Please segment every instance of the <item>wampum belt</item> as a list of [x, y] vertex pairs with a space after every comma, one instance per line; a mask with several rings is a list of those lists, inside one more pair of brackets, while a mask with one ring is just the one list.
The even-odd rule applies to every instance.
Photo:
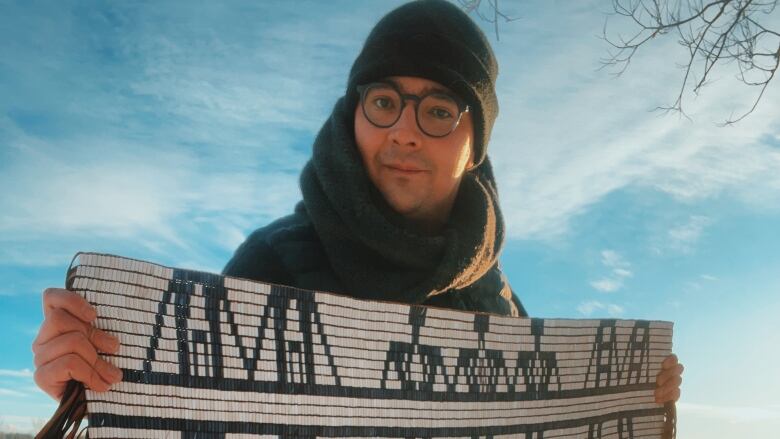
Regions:
[[119, 337], [121, 347], [115, 355], [105, 355], [105, 359], [123, 370], [123, 380], [106, 393], [94, 392], [73, 381], [69, 385], [57, 413], [37, 437], [74, 437], [80, 420], [86, 415], [89, 438], [156, 437], [194, 438], [439, 437], [552, 439], [556, 438], [673, 438], [676, 422], [673, 402], [663, 405], [654, 403], [655, 378], [665, 357], [671, 353], [672, 322], [607, 319], [598, 320], [521, 318], [361, 299], [175, 268], [106, 254], [78, 253], [67, 273], [66, 287], [86, 298], [97, 310], [96, 326]]

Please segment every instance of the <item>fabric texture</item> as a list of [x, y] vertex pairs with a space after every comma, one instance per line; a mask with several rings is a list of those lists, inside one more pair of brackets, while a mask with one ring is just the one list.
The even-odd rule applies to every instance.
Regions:
[[504, 237], [504, 226], [489, 160], [464, 175], [448, 224], [440, 234], [429, 234], [418, 230], [390, 208], [369, 180], [359, 155], [350, 123], [353, 113], [345, 108], [345, 99], [340, 99], [315, 140], [312, 158], [301, 173], [302, 204], [297, 205], [295, 213], [253, 233], [239, 249], [223, 271], [225, 275], [243, 277], [299, 287], [345, 294], [358, 298], [394, 301], [510, 315], [527, 315], [508, 285], [497, 263]]
[[464, 11], [451, 3], [443, 0], [421, 0], [405, 4], [388, 13], [376, 25], [367, 38], [351, 69], [346, 92], [347, 108], [354, 108], [358, 100], [357, 86], [382, 79], [389, 76], [415, 76], [433, 80], [448, 87], [469, 105], [474, 125], [474, 162], [478, 165], [486, 158], [488, 143], [494, 122], [498, 114], [498, 103], [495, 91], [495, 84], [498, 73], [498, 64], [486, 36]]

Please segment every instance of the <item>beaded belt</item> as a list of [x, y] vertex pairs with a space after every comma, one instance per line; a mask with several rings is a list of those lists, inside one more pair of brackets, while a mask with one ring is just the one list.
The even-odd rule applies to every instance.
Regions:
[[[558, 438], [657, 438], [674, 436], [674, 405], [654, 403], [655, 378], [672, 347], [672, 323], [659, 321], [520, 318], [361, 299], [169, 267], [110, 255], [79, 252], [68, 272], [66, 287], [84, 296], [97, 310], [96, 326], [119, 337], [121, 349], [105, 359], [123, 370], [123, 381], [104, 393], [85, 391], [89, 438], [153, 437], [200, 438], [288, 437], [467, 437], [543, 439]], [[84, 401], [75, 382], [70, 385], [52, 429], [64, 429]]]

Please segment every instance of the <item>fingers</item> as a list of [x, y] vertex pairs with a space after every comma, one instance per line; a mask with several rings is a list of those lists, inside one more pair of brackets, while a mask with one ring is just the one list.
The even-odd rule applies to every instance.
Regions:
[[99, 358], [96, 350], [86, 340], [80, 333], [69, 333], [51, 340], [44, 348], [40, 355], [36, 355], [35, 360], [36, 367], [39, 368], [59, 358], [68, 356], [74, 354], [78, 355], [85, 363], [98, 372], [102, 380], [110, 384], [120, 381], [122, 377], [122, 373], [120, 369], [105, 361]]
[[663, 403], [671, 401], [677, 401], [680, 396], [680, 385], [682, 381], [682, 377], [677, 377], [672, 381], [668, 382], [666, 386], [660, 387], [655, 389], [654, 395], [656, 403]]
[[662, 370], [658, 373], [656, 381], [656, 389], [654, 393], [655, 399], [657, 403], [661, 403], [678, 400], [680, 396], [680, 386], [682, 382], [682, 374], [684, 370], [684, 366], [679, 363], [676, 355], [671, 354], [662, 361]]
[[673, 366], [678, 364], [678, 357], [673, 353], [666, 357], [662, 363], [662, 368], [664, 369], [668, 369], [673, 367]]
[[45, 319], [33, 344], [33, 352], [38, 353], [43, 345], [55, 338], [66, 333], [77, 332], [83, 334], [86, 339], [102, 352], [116, 352], [119, 345], [118, 339], [101, 330], [95, 328], [89, 324], [78, 319], [68, 312], [62, 309], [56, 308], [52, 308]]
[[[95, 364], [98, 359], [98, 353], [93, 344], [82, 332], [70, 332], [54, 338], [44, 344], [40, 345], [35, 348], [34, 363], [37, 368], [59, 357], [74, 353], [78, 355], [89, 364]], [[108, 381], [111, 377], [105, 377]]]
[[103, 360], [97, 359], [93, 367], [77, 354], [71, 353], [55, 359], [37, 368], [34, 377], [36, 384], [47, 393], [59, 401], [62, 396], [67, 382], [72, 379], [82, 382], [88, 388], [100, 392], [110, 390], [110, 383], [102, 378], [104, 376], [121, 379], [107, 366], [111, 366]]
[[661, 387], [667, 384], [668, 381], [679, 377], [681, 381], [681, 376], [684, 370], [684, 366], [678, 363], [670, 369], [666, 369], [661, 371], [657, 376], [657, 380], [656, 381], [657, 387]]
[[88, 339], [99, 351], [107, 353], [116, 353], [119, 348], [119, 342], [118, 338], [107, 333], [99, 329], [90, 326], [91, 332], [89, 335]]
[[33, 344], [33, 350], [35, 353], [36, 346], [45, 344], [52, 339], [65, 333], [72, 332], [80, 332], [86, 336], [90, 336], [90, 325], [76, 318], [68, 312], [59, 308], [51, 308], [48, 313], [42, 324], [38, 334]]
[[44, 315], [47, 316], [54, 309], [62, 309], [68, 312], [75, 317], [86, 323], [93, 321], [96, 317], [95, 309], [82, 297], [74, 292], [65, 289], [55, 288], [47, 288], [43, 293], [43, 303]]
[[670, 378], [662, 385], [657, 385], [657, 388], [664, 391], [668, 391], [675, 388], [679, 388], [682, 382], [682, 377], [678, 375]]
[[[68, 332], [50, 339], [48, 342], [33, 345], [34, 359], [36, 370], [34, 377], [37, 385], [48, 394], [59, 401], [69, 379], [74, 379], [84, 382], [88, 388], [100, 391], [109, 389], [110, 384], [121, 381], [122, 373], [120, 369], [99, 358], [97, 351], [89, 336], [94, 340], [100, 331], [91, 326], [87, 336], [81, 331]], [[69, 314], [63, 310], [62, 314]]]
[[34, 376], [36, 384], [43, 390], [57, 400], [61, 398], [68, 381], [72, 379], [82, 382], [88, 388], [98, 391], [108, 390], [111, 384], [122, 380], [122, 371], [99, 357], [98, 352], [115, 353], [119, 347], [119, 339], [91, 325], [96, 318], [96, 311], [84, 298], [71, 291], [55, 288], [44, 290], [43, 297], [44, 320], [32, 347], [36, 369]]

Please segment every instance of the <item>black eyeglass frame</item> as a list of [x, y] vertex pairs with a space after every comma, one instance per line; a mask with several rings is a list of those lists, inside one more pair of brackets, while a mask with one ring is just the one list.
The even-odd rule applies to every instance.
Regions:
[[[420, 131], [428, 136], [436, 138], [444, 137], [452, 133], [458, 126], [461, 120], [463, 113], [468, 112], [470, 108], [462, 99], [455, 95], [444, 93], [437, 91], [433, 91], [424, 95], [406, 94], [401, 92], [395, 83], [390, 82], [374, 82], [366, 84], [357, 85], [356, 89], [360, 96], [361, 109], [366, 119], [373, 125], [380, 128], [388, 128], [394, 125], [400, 118], [407, 103], [407, 99], [415, 102], [415, 120]], [[458, 115], [449, 132], [441, 135], [434, 135], [427, 132], [422, 126], [419, 119], [419, 106], [423, 99], [432, 95], [440, 95], [445, 96], [453, 100], [458, 108]], [[366, 112], [365, 105], [366, 92], [371, 88], [378, 86], [388, 87], [394, 90], [401, 98], [401, 107], [395, 120], [391, 123], [387, 125], [381, 125], [376, 123], [370, 118]]]

